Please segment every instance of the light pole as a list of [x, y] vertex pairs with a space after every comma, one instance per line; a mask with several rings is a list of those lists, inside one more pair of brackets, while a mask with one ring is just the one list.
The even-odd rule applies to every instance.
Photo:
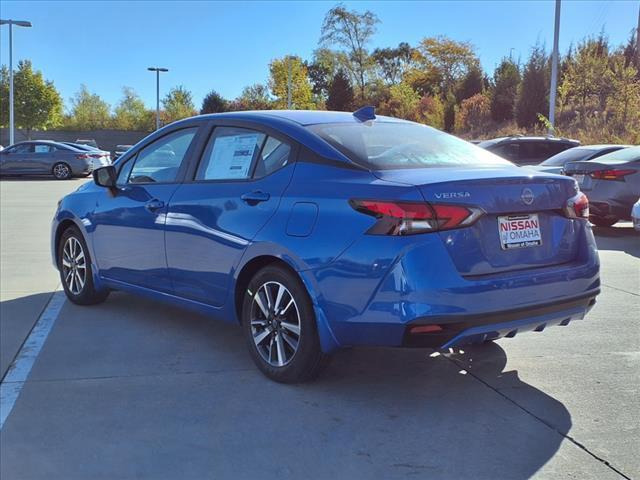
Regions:
[[558, 63], [559, 55], [559, 38], [560, 18], [561, 0], [556, 0], [555, 9], [554, 45], [553, 46], [551, 72], [550, 90], [549, 101], [549, 114], [550, 134], [554, 134], [555, 118], [555, 110], [557, 86]]
[[148, 71], [156, 71], [156, 130], [160, 129], [160, 118], [159, 97], [159, 78], [160, 72], [168, 72], [168, 68], [154, 67], [148, 67]]
[[0, 20], [0, 25], [9, 24], [9, 76], [10, 80], [9, 93], [9, 143], [10, 145], [14, 144], [14, 93], [13, 78], [12, 55], [12, 29], [13, 25], [25, 27], [32, 27], [31, 23], [27, 21], [11, 20]]

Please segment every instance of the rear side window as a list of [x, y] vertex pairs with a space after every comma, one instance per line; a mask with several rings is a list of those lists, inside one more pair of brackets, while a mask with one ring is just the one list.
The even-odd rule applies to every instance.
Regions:
[[49, 145], [41, 144], [37, 144], [35, 145], [34, 146], [34, 152], [37, 153], [49, 153], [52, 151], [52, 147]]
[[374, 122], [323, 124], [311, 125], [306, 127], [319, 136], [355, 162], [370, 169], [379, 170], [410, 168], [422, 168], [456, 166], [475, 166], [479, 167], [501, 165], [509, 165], [509, 162], [486, 150], [453, 136], [426, 126], [412, 123], [373, 121]]
[[148, 145], [139, 152], [137, 156], [129, 177], [129, 183], [136, 183], [171, 182], [176, 181], [179, 169], [185, 157], [189, 147], [197, 131], [197, 126], [176, 131], [164, 136]]
[[505, 143], [489, 149], [494, 153], [499, 156], [506, 159], [517, 163], [520, 153], [520, 145], [517, 143]]
[[253, 177], [256, 178], [260, 178], [269, 175], [274, 172], [285, 166], [289, 163], [291, 154], [291, 146], [273, 137], [268, 137], [257, 160], [255, 171]]
[[262, 148], [266, 138], [265, 134], [248, 129], [231, 127], [217, 127], [209, 140], [198, 169], [196, 176], [196, 180], [240, 180], [250, 178], [251, 170]]

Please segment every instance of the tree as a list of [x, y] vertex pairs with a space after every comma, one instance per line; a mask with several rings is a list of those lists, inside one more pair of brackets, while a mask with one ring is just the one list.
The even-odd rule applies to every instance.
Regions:
[[404, 78], [405, 73], [413, 66], [414, 49], [407, 42], [402, 42], [395, 48], [389, 48], [375, 49], [372, 54], [372, 58], [376, 65], [380, 76], [386, 84], [393, 85], [401, 82]]
[[313, 58], [311, 62], [305, 64], [308, 72], [308, 76], [312, 86], [312, 92], [320, 101], [325, 100], [329, 94], [329, 89], [335, 75], [340, 67], [340, 62], [339, 55], [329, 49], [321, 48], [314, 51]]
[[462, 101], [455, 119], [456, 131], [459, 132], [481, 131], [486, 129], [487, 124], [490, 120], [491, 109], [490, 107], [491, 103], [489, 98], [485, 95], [480, 93]]
[[200, 111], [201, 114], [218, 113], [224, 112], [228, 110], [228, 103], [219, 93], [212, 89], [203, 99], [202, 107]]
[[359, 91], [360, 100], [364, 101], [366, 97], [365, 91], [368, 73], [371, 67], [371, 62], [367, 46], [376, 31], [376, 25], [380, 22], [377, 16], [368, 10], [363, 13], [347, 10], [343, 4], [339, 4], [326, 13], [321, 31], [320, 44], [327, 46], [337, 45], [344, 48], [344, 64], [356, 81]]
[[[33, 130], [44, 130], [60, 125], [62, 117], [62, 99], [52, 82], [44, 80], [42, 73], [34, 70], [30, 61], [26, 60], [18, 62], [18, 68], [14, 76], [14, 123], [17, 128], [24, 130], [29, 139]], [[3, 65], [0, 71], [0, 125], [9, 126], [9, 70]]]
[[534, 126], [538, 121], [538, 114], [544, 114], [548, 108], [549, 76], [548, 59], [543, 47], [536, 45], [532, 50], [528, 61], [524, 68], [523, 74], [516, 105], [516, 119], [519, 126], [529, 128]]
[[153, 128], [153, 113], [145, 107], [144, 103], [133, 89], [129, 87], [122, 87], [123, 97], [114, 110], [113, 125], [115, 129], [128, 130], [151, 131]]
[[345, 111], [349, 111], [353, 108], [354, 95], [350, 80], [343, 70], [339, 70], [334, 76], [329, 89], [326, 105], [328, 110]]
[[419, 120], [424, 123], [435, 128], [444, 129], [445, 121], [444, 123], [445, 117], [444, 105], [439, 96], [433, 96], [425, 95], [420, 100], [419, 109], [420, 113]]
[[70, 127], [80, 130], [91, 130], [108, 128], [110, 121], [110, 106], [96, 94], [89, 91], [86, 85], [82, 84], [79, 91], [71, 99], [71, 115], [69, 119]]
[[273, 108], [273, 101], [270, 96], [268, 87], [263, 84], [253, 84], [255, 85], [248, 86], [243, 89], [241, 95], [234, 101], [232, 110], [268, 110]]
[[433, 78], [440, 78], [440, 90], [445, 96], [453, 92], [455, 86], [468, 72], [473, 67], [479, 67], [479, 62], [472, 45], [467, 42], [459, 42], [442, 36], [423, 38], [417, 49], [416, 59], [422, 70]]
[[494, 79], [491, 100], [491, 118], [497, 122], [507, 121], [514, 118], [518, 87], [520, 83], [520, 74], [518, 66], [509, 58], [504, 58], [494, 73]]
[[164, 110], [163, 115], [163, 122], [166, 124], [195, 115], [197, 113], [192, 99], [192, 94], [182, 86], [178, 86], [171, 89], [162, 101]]
[[289, 70], [291, 73], [291, 92], [292, 108], [297, 109], [314, 109], [315, 105], [313, 102], [311, 85], [309, 81], [306, 68], [300, 57], [294, 56], [288, 56], [280, 59], [273, 60], [270, 65], [270, 73], [269, 86], [273, 95], [276, 97], [274, 104], [275, 108], [287, 109], [288, 97], [288, 84]]
[[482, 70], [478, 63], [470, 66], [467, 72], [461, 80], [456, 92], [456, 99], [458, 103], [462, 102], [465, 99], [473, 97], [475, 95], [483, 92], [485, 79]]
[[420, 95], [408, 84], [403, 82], [396, 85], [391, 86], [389, 90], [390, 94], [389, 100], [382, 107], [382, 111], [386, 114], [403, 119], [415, 121], [419, 120], [419, 111]]

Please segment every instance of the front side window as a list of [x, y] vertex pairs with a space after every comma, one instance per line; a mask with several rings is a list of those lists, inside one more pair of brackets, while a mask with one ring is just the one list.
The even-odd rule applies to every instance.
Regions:
[[426, 126], [412, 123], [396, 122], [375, 122], [323, 124], [310, 125], [306, 127], [357, 163], [373, 170], [381, 170], [407, 168], [421, 168], [454, 166], [481, 167], [510, 164], [509, 162], [486, 150], [456, 137]]
[[196, 180], [239, 180], [248, 179], [251, 175], [251, 170], [261, 151], [266, 138], [265, 134], [248, 129], [231, 127], [217, 127], [210, 139], [204, 153], [196, 175]]
[[[145, 147], [138, 153], [129, 176], [129, 183], [137, 183], [172, 182], [177, 179], [178, 172], [195, 135], [197, 131], [197, 126], [176, 131], [164, 136]], [[122, 169], [126, 169], [126, 164]]]
[[21, 144], [7, 150], [11, 153], [20, 154], [24, 154], [33, 152], [33, 145], [31, 144]]

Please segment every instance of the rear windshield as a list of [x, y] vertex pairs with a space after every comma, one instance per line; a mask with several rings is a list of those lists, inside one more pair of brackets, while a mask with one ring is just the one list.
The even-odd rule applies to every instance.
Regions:
[[608, 163], [613, 164], [625, 162], [631, 162], [640, 160], [640, 147], [629, 147], [631, 148], [626, 148], [604, 155], [595, 160], [597, 163], [608, 164]]
[[565, 163], [571, 161], [579, 161], [593, 154], [597, 150], [579, 147], [574, 147], [563, 151], [549, 158], [540, 164], [546, 166], [564, 166]]
[[309, 125], [308, 128], [358, 164], [374, 170], [458, 166], [474, 166], [478, 167], [502, 165], [512, 165], [508, 161], [470, 143], [453, 136], [423, 125], [410, 123], [372, 122]]

